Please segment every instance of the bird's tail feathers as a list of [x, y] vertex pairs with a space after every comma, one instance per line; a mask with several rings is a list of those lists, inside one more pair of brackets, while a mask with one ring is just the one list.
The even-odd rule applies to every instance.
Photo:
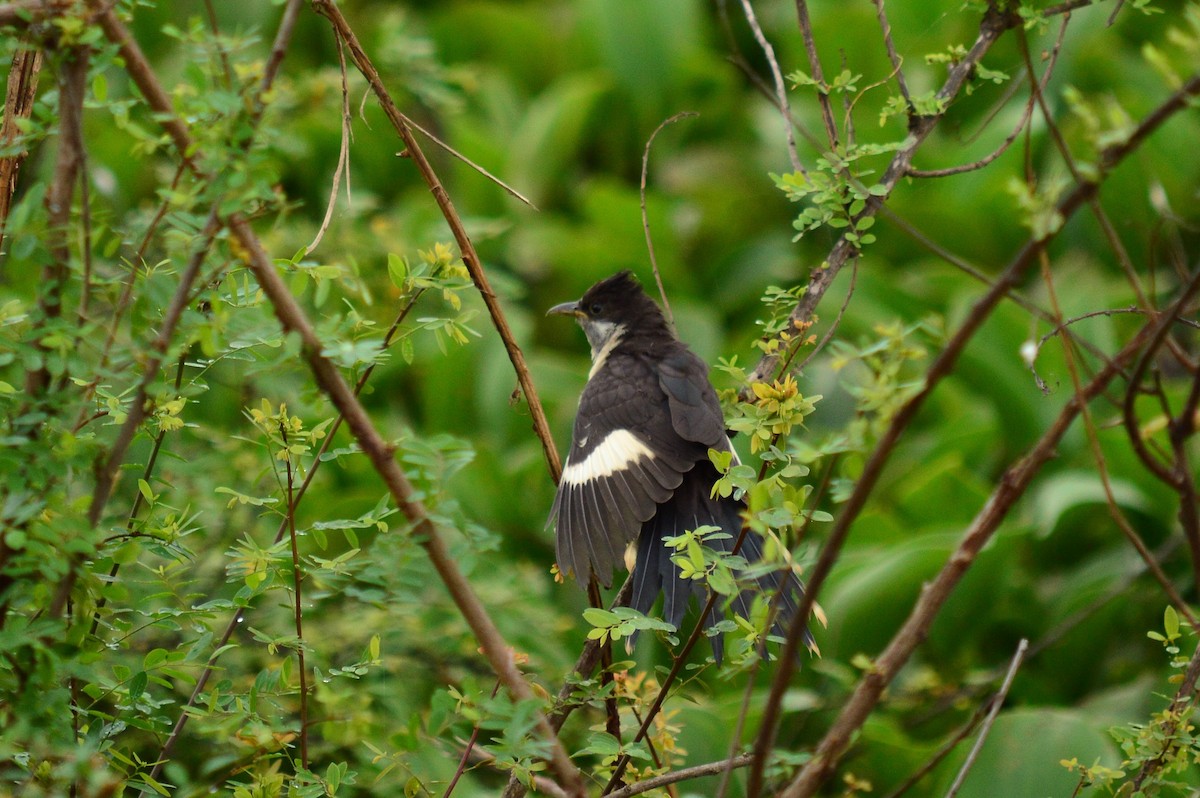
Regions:
[[[741, 532], [743, 504], [732, 499], [709, 496], [712, 480], [705, 474], [691, 473], [686, 477], [670, 501], [660, 506], [658, 514], [643, 524], [638, 540], [633, 589], [629, 605], [643, 614], [650, 612], [660, 591], [664, 594], [663, 619], [680, 630], [690, 597], [694, 597], [698, 606], [704, 607], [709, 592], [705, 580], [685, 578], [671, 558], [675, 551], [663, 542], [664, 538], [680, 536], [705, 524], [718, 525], [725, 534], [705, 539], [705, 546], [724, 554], [731, 554]], [[729, 600], [730, 608], [740, 616], [750, 619], [756, 595], [775, 596], [777, 610], [771, 633], [783, 637], [798, 607], [804, 586], [789, 568], [759, 575]], [[747, 531], [737, 552], [751, 567], [762, 562], [764, 555], [761, 539], [755, 532]], [[725, 616], [718, 605], [701, 621], [706, 629], [715, 626]], [[723, 634], [709, 635], [717, 663], [723, 659]], [[628, 640], [631, 648], [637, 640], [635, 635]], [[806, 633], [806, 644], [812, 645], [812, 637]]]

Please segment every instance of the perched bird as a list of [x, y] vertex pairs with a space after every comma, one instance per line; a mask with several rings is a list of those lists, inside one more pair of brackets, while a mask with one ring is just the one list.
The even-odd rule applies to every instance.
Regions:
[[[574, 315], [591, 345], [592, 365], [579, 404], [570, 447], [548, 522], [556, 525], [556, 555], [560, 571], [585, 585], [593, 573], [606, 588], [611, 585], [614, 565], [623, 564], [627, 545], [637, 539], [631, 607], [646, 615], [662, 591], [664, 620], [679, 629], [691, 595], [702, 607], [707, 598], [705, 581], [683, 578], [663, 540], [709, 524], [718, 527], [730, 537], [705, 543], [717, 551], [731, 552], [742, 531], [743, 501], [710, 495], [719, 474], [709, 459], [708, 450], [732, 451], [718, 398], [709, 380], [707, 365], [674, 335], [659, 308], [628, 270], [593, 285], [579, 301], [555, 305], [547, 314]], [[773, 590], [783, 581], [775, 630], [778, 634], [794, 611], [803, 586], [790, 572], [760, 576], [758, 588]], [[762, 559], [761, 539], [753, 531], [747, 532], [737, 553], [751, 563]], [[748, 618], [754, 595], [747, 589], [734, 597], [731, 608]], [[711, 640], [718, 663], [723, 652], [722, 636], [713, 634]], [[714, 614], [703, 622], [712, 627], [721, 616]]]

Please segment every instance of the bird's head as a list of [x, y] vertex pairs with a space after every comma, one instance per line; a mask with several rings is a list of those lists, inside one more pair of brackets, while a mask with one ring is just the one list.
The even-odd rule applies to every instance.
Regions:
[[634, 332], [671, 334], [661, 311], [630, 271], [625, 270], [601, 281], [590, 287], [578, 301], [562, 303], [549, 309], [548, 314], [574, 315], [586, 335], [594, 356], [624, 336]]

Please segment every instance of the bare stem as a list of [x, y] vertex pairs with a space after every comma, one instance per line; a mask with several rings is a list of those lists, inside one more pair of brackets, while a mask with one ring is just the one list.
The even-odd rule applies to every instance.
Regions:
[[1028, 639], [1022, 638], [1019, 643], [1003, 682], [998, 692], [991, 700], [991, 707], [983, 723], [978, 736], [971, 750], [959, 770], [954, 781], [946, 794], [946, 798], [955, 798], [976, 760], [1011, 687], [1013, 681], [1028, 648]]

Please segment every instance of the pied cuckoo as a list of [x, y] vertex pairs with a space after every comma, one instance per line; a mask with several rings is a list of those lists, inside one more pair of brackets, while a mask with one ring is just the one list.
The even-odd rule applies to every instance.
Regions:
[[[705, 541], [714, 550], [731, 553], [742, 531], [743, 501], [710, 495], [719, 474], [709, 459], [708, 450], [732, 451], [722, 412], [705, 363], [674, 335], [659, 308], [628, 270], [593, 285], [580, 300], [556, 305], [548, 313], [575, 316], [591, 346], [592, 364], [579, 404], [570, 447], [548, 523], [556, 525], [556, 554], [559, 570], [585, 585], [593, 573], [606, 588], [611, 585], [614, 565], [623, 564], [626, 546], [637, 539], [630, 607], [648, 614], [661, 591], [664, 595], [663, 618], [678, 630], [691, 596], [703, 607], [708, 595], [704, 581], [683, 578], [663, 540], [706, 525], [718, 526], [729, 538]], [[802, 587], [798, 579], [789, 571], [759, 577], [757, 588], [773, 590], [784, 580], [774, 632], [779, 635], [795, 610]], [[751, 563], [761, 560], [763, 550], [757, 533], [748, 531], [736, 553]], [[732, 599], [732, 610], [748, 618], [754, 593], [747, 589]], [[711, 636], [715, 659], [720, 662], [723, 648], [721, 635]], [[719, 610], [703, 622], [712, 627], [720, 617]]]

